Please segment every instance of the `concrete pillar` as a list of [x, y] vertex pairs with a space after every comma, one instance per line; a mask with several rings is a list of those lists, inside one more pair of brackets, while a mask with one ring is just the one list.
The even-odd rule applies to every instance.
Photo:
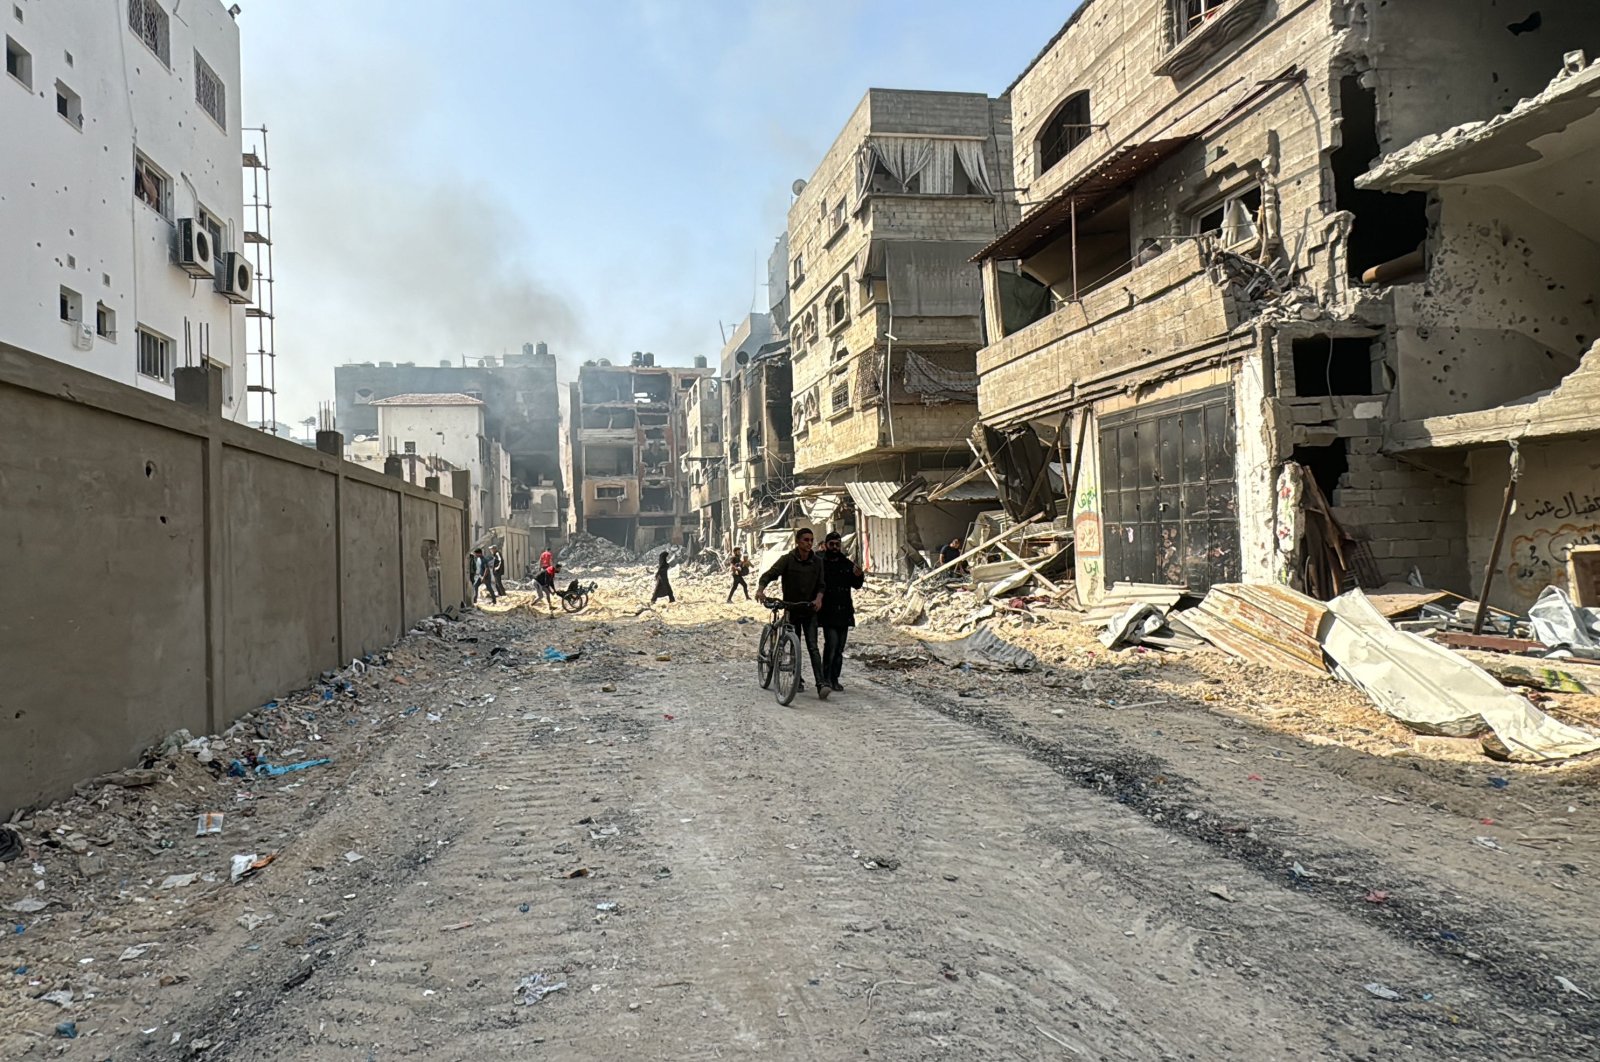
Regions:
[[219, 367], [207, 363], [201, 366], [177, 368], [174, 373], [175, 400], [181, 404], [201, 409], [211, 414], [220, 415], [222, 408], [222, 375]]
[[472, 499], [472, 486], [470, 470], [452, 470], [450, 474], [451, 478], [451, 496], [463, 502], [467, 506], [467, 510], [470, 514]]
[[441, 480], [439, 476], [435, 475], [425, 477], [424, 483], [425, 489], [437, 493], [441, 491]]
[[986, 345], [996, 343], [1005, 336], [1004, 330], [998, 264], [994, 259], [988, 259], [981, 264], [981, 275]]
[[385, 475], [403, 479], [405, 475], [404, 461], [400, 454], [390, 454], [385, 458], [384, 471]]
[[335, 430], [319, 430], [316, 434], [316, 448], [321, 452], [339, 458], [343, 458], [343, 445], [344, 441], [342, 433]]

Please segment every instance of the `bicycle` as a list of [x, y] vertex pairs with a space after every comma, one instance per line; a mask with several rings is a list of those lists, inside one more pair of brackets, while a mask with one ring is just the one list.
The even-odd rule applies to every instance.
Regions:
[[789, 610], [795, 608], [811, 608], [810, 602], [789, 602], [767, 601], [765, 605], [772, 614], [761, 635], [757, 653], [758, 679], [762, 689], [772, 688], [777, 703], [787, 707], [794, 699], [801, 683], [802, 667], [801, 644], [799, 635], [790, 619]]

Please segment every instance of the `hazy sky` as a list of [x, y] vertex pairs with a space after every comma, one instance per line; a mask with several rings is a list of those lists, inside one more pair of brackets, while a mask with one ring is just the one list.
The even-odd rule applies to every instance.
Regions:
[[614, 0], [608, 3], [569, 2], [242, 0], [244, 124], [270, 128], [277, 283], [279, 420], [296, 423], [332, 394], [332, 365], [351, 360], [436, 361], [546, 339], [565, 364], [642, 349], [674, 364], [721, 347], [719, 327], [766, 305], [765, 261], [784, 223], [793, 179], [809, 174], [867, 87], [1001, 92], [1077, 6], [1074, 0], [914, 0]]

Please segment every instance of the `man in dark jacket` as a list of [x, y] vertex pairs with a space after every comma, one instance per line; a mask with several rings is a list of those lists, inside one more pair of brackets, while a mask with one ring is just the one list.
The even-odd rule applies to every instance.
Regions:
[[850, 628], [854, 626], [853, 590], [861, 588], [864, 581], [864, 572], [861, 566], [850, 559], [843, 551], [841, 535], [831, 531], [826, 537], [823, 558], [825, 585], [823, 605], [818, 617], [823, 637], [822, 658], [825, 678], [835, 692], [843, 690], [840, 680], [844, 652]]
[[818, 648], [818, 615], [824, 603], [825, 575], [822, 559], [813, 551], [814, 535], [810, 528], [801, 528], [795, 534], [795, 549], [784, 554], [759, 578], [756, 600], [763, 603], [767, 600], [766, 587], [773, 582], [781, 580], [782, 600], [792, 604], [810, 602], [790, 609], [789, 616], [791, 622], [804, 637], [811, 661], [819, 699], [827, 699], [832, 687], [826, 676]]

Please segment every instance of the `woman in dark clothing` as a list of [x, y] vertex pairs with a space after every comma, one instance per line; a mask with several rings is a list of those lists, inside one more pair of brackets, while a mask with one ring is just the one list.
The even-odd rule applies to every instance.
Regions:
[[661, 552], [659, 558], [655, 586], [651, 601], [652, 606], [659, 599], [664, 597], [675, 604], [675, 596], [671, 586], [668, 571], [671, 564], [668, 552]]

